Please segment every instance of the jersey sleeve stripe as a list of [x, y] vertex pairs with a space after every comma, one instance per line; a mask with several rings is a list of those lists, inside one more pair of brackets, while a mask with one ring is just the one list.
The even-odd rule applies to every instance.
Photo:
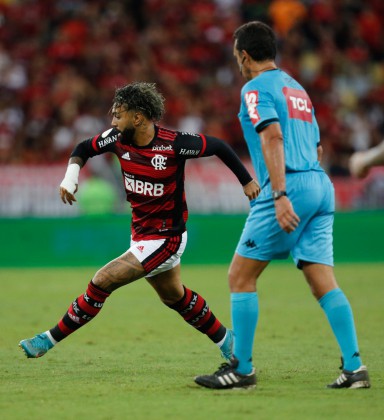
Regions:
[[100, 135], [97, 135], [93, 137], [92, 140], [92, 146], [95, 151], [98, 151], [97, 143], [96, 142], [99, 136]]
[[174, 140], [177, 134], [175, 131], [165, 129], [161, 127], [160, 126], [158, 132], [157, 137], [160, 138], [161, 138], [165, 140]]
[[260, 123], [256, 128], [256, 132], [259, 133], [265, 128], [269, 125], [276, 122], [279, 122], [279, 119], [277, 118], [273, 118], [266, 120]]
[[202, 148], [200, 154], [199, 152], [199, 156], [202, 156], [204, 153], [206, 149], [206, 139], [204, 135], [202, 134], [200, 134], [202, 141], [203, 145], [202, 143]]

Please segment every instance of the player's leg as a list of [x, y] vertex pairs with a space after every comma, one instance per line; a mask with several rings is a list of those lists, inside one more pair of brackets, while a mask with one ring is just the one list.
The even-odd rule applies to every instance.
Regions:
[[292, 243], [295, 239], [295, 235], [288, 235], [279, 227], [275, 215], [275, 211], [270, 189], [266, 188], [260, 194], [248, 217], [229, 270], [229, 278], [232, 324], [234, 335], [234, 357], [228, 365], [221, 368], [212, 375], [203, 375], [195, 378], [195, 382], [202, 386], [215, 389], [238, 388], [247, 388], [256, 385], [256, 377], [252, 362], [252, 354], [255, 331], [257, 326], [259, 309], [256, 283], [258, 278], [271, 260], [275, 258], [287, 258]]
[[127, 252], [110, 262], [99, 270], [88, 285], [85, 293], [79, 296], [73, 301], [64, 315], [54, 327], [49, 330], [30, 339], [23, 340], [18, 344], [24, 351], [27, 357], [32, 358], [41, 357], [56, 344], [89, 322], [99, 313], [103, 306], [105, 301], [113, 291], [122, 286], [132, 282], [144, 276], [146, 273], [143, 267], [135, 256], [128, 250]]
[[232, 326], [235, 335], [234, 350], [234, 355], [238, 362], [236, 370], [242, 374], [248, 374], [253, 370], [252, 360], [252, 356], [254, 337], [257, 325], [259, 311], [257, 289], [256, 283], [258, 278], [268, 264], [268, 261], [261, 261], [247, 258], [235, 253], [235, 254], [229, 269], [229, 284], [230, 290]]
[[[190, 325], [205, 335], [219, 347], [224, 358], [230, 359], [232, 355], [232, 346], [233, 344], [232, 331], [228, 330], [214, 315], [204, 298], [196, 292], [184, 286], [181, 281], [180, 272], [180, 263], [165, 271], [158, 272], [157, 274], [147, 277], [147, 281], [155, 290], [164, 304], [175, 311]], [[167, 265], [163, 265], [164, 270]]]
[[261, 261], [243, 257], [236, 253], [232, 261], [229, 271], [229, 283], [231, 294], [231, 307], [232, 325], [235, 338], [234, 343], [233, 358], [227, 365], [223, 365], [213, 375], [204, 375], [195, 377], [195, 382], [202, 386], [215, 389], [240, 388], [253, 388], [256, 384], [256, 376], [252, 361], [252, 356], [254, 337], [258, 319], [258, 298], [256, 290], [256, 283], [257, 279], [267, 265], [269, 261]]
[[274, 259], [283, 259], [288, 257], [290, 249], [300, 231], [290, 234], [285, 233], [280, 227], [276, 219], [274, 203], [271, 197], [270, 189], [266, 188], [261, 193], [251, 211], [237, 246], [235, 254], [229, 269], [229, 284], [231, 295], [231, 312], [233, 329], [235, 337], [234, 344], [234, 355], [238, 361], [236, 371], [241, 374], [248, 374], [253, 370], [252, 359], [252, 354], [255, 331], [257, 326], [259, 309], [258, 307], [257, 280], [270, 261]]
[[[344, 361], [344, 369], [348, 372], [352, 372], [358, 369], [361, 365], [352, 310], [346, 297], [336, 282], [333, 269], [333, 227], [334, 195], [333, 188], [328, 177], [324, 174], [316, 173], [311, 175], [307, 181], [310, 187], [304, 195], [309, 201], [303, 200], [301, 204], [303, 212], [311, 208], [315, 211], [307, 221], [305, 227], [292, 250], [292, 255], [299, 268], [303, 269], [304, 274], [313, 294], [318, 301], [326, 315], [339, 345]], [[317, 185], [317, 188], [311, 187], [311, 184]]]
[[303, 262], [303, 272], [313, 294], [318, 301], [323, 310], [326, 315], [339, 346], [342, 355], [343, 365], [343, 373], [334, 384], [329, 386], [333, 388], [366, 388], [370, 386], [368, 374], [365, 366], [362, 365], [359, 349], [354, 319], [351, 306], [347, 298], [343, 292], [338, 286], [334, 274], [333, 267], [321, 264], [314, 264]]

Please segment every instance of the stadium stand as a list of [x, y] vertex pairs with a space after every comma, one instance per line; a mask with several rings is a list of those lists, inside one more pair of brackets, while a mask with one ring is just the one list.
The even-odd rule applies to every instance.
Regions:
[[348, 159], [353, 151], [366, 149], [379, 143], [384, 137], [384, 3], [380, 0], [271, 0], [217, 0], [213, 1], [203, 0], [136, 0], [114, 1], [57, 0], [48, 2], [43, 0], [1, 0], [0, 5], [0, 166], [66, 163], [70, 151], [77, 142], [109, 126], [110, 120], [108, 113], [115, 88], [135, 80], [155, 81], [166, 98], [167, 111], [162, 124], [181, 130], [203, 132], [225, 139], [243, 157], [248, 156], [237, 118], [241, 80], [232, 53], [232, 35], [234, 28], [245, 21], [260, 19], [272, 24], [278, 33], [281, 53], [277, 60], [279, 66], [301, 81], [313, 100], [321, 130], [324, 153], [323, 165], [332, 177], [348, 177]]

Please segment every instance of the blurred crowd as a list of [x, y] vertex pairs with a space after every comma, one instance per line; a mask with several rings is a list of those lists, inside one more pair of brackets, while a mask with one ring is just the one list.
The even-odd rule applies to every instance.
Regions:
[[324, 151], [324, 165], [331, 175], [348, 175], [348, 158], [353, 151], [366, 149], [379, 143], [384, 135], [384, 2], [380, 0], [123, 0], [116, 1], [85, 0], [0, 0], [0, 164], [65, 162], [76, 143], [110, 127], [109, 113], [115, 88], [134, 81], [154, 81], [166, 98], [166, 114], [161, 124], [181, 130], [206, 133], [227, 140], [243, 158], [248, 156], [237, 117], [242, 81], [232, 54], [232, 36], [234, 29], [244, 22], [257, 19], [272, 24], [278, 35], [279, 46], [278, 65], [302, 83], [312, 98], [320, 126]]

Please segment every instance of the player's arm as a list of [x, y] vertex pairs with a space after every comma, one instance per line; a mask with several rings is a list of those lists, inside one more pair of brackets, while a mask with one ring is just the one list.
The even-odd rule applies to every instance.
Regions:
[[286, 194], [285, 160], [284, 151], [283, 137], [280, 124], [275, 122], [268, 125], [259, 132], [264, 158], [268, 171], [270, 179], [272, 191], [276, 193], [274, 200], [277, 221], [282, 229], [288, 233], [294, 231], [298, 225], [300, 219], [294, 211], [292, 204]]
[[176, 152], [180, 156], [186, 158], [194, 158], [211, 156], [215, 155], [234, 173], [243, 187], [244, 193], [250, 200], [256, 198], [260, 191], [260, 187], [257, 181], [253, 179], [235, 152], [228, 144], [221, 140], [212, 136], [196, 135], [185, 135], [178, 138], [175, 146]]
[[352, 175], [356, 177], [361, 178], [365, 177], [368, 173], [370, 168], [377, 166], [384, 165], [384, 141], [377, 146], [367, 150], [366, 151], [356, 152], [350, 157], [349, 162], [349, 168]]
[[251, 200], [257, 197], [260, 192], [260, 187], [258, 183], [250, 174], [232, 148], [225, 142], [217, 138], [210, 136], [206, 136], [206, 148], [202, 156], [210, 156], [214, 155], [221, 159], [226, 166], [234, 173], [243, 187], [245, 195]]
[[75, 194], [78, 189], [78, 182], [80, 170], [85, 164], [89, 157], [92, 157], [94, 151], [91, 145], [91, 138], [78, 144], [72, 152], [69, 160], [65, 176], [63, 180], [60, 185], [60, 196], [63, 203], [67, 203], [72, 205], [72, 202], [76, 201]]
[[109, 151], [113, 151], [115, 141], [117, 140], [118, 133], [114, 130], [108, 130], [108, 131], [89, 139], [80, 142], [74, 149], [71, 154], [65, 176], [60, 185], [60, 197], [63, 202], [72, 205], [72, 202], [76, 201], [75, 194], [78, 189], [78, 182], [80, 170], [86, 163], [88, 159], [95, 156]]

